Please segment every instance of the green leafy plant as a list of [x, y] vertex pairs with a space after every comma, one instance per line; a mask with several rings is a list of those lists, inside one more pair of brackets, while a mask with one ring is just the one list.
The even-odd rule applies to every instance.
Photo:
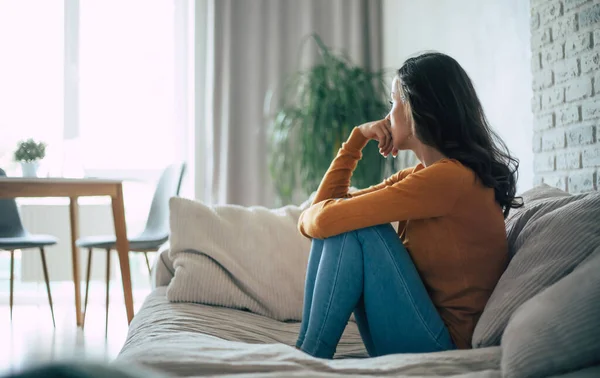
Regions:
[[20, 162], [34, 162], [43, 159], [45, 155], [46, 144], [42, 142], [36, 142], [31, 138], [24, 141], [19, 142], [18, 147], [14, 154], [15, 161]]
[[[341, 145], [348, 137], [354, 127], [366, 122], [383, 118], [389, 110], [388, 99], [389, 93], [384, 82], [386, 76], [384, 71], [371, 71], [353, 64], [347, 57], [335, 53], [323, 43], [317, 35], [312, 35], [319, 52], [319, 62], [306, 71], [299, 72], [291, 76], [284, 85], [278, 109], [272, 119], [270, 162], [270, 169], [277, 192], [284, 203], [291, 201], [294, 192], [299, 186], [305, 194], [315, 191]], [[377, 142], [371, 140], [363, 150], [363, 156], [352, 176], [352, 185], [360, 188], [367, 187], [381, 181], [385, 173], [394, 169], [394, 164], [392, 158], [385, 159], [379, 154]]]

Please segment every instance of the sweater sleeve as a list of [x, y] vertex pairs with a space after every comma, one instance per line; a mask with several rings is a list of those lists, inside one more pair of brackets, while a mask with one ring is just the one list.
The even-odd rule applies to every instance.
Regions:
[[346, 198], [355, 197], [382, 189], [388, 186], [392, 185], [401, 180], [412, 172], [415, 168], [410, 168], [400, 171], [378, 184], [358, 191], [351, 194], [348, 191], [350, 186], [352, 174], [362, 156], [362, 149], [365, 147], [369, 140], [363, 136], [361, 131], [356, 126], [353, 130], [347, 142], [342, 145], [336, 157], [331, 164], [320, 184], [313, 202], [315, 204], [327, 199], [336, 198]]
[[406, 177], [414, 171], [416, 167], [410, 167], [412, 168], [407, 168], [398, 172], [386, 179], [380, 183], [364, 189], [351, 193], [351, 197], [356, 197], [386, 188], [387, 187], [393, 185]]
[[313, 201], [313, 205], [325, 200], [333, 198], [346, 198], [351, 197], [348, 192], [350, 185], [351, 176], [358, 162], [362, 157], [362, 150], [369, 140], [364, 136], [358, 127], [355, 127], [347, 141], [343, 144], [322, 180]]
[[411, 174], [390, 186], [365, 194], [343, 200], [335, 199], [325, 199], [314, 204], [302, 213], [299, 222], [299, 228], [302, 234], [308, 237], [322, 239], [350, 231], [366, 227], [399, 221], [440, 217], [449, 213], [455, 204], [464, 187], [464, 181], [473, 174], [458, 162], [450, 160], [444, 160]]

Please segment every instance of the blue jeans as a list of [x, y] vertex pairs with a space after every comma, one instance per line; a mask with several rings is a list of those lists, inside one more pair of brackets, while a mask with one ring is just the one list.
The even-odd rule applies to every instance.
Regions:
[[371, 357], [397, 353], [421, 353], [447, 350], [456, 348], [447, 329], [431, 300], [423, 283], [408, 253], [391, 225], [387, 224], [356, 230], [322, 240], [313, 238], [308, 264], [304, 298], [303, 318], [299, 336], [296, 346], [308, 354], [321, 358], [332, 358], [350, 316], [354, 312], [359, 331], [368, 352]]

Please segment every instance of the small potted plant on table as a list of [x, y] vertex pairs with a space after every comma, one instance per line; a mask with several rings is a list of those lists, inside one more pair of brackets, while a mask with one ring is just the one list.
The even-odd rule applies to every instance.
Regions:
[[18, 147], [14, 154], [14, 159], [21, 164], [23, 177], [37, 177], [37, 172], [39, 165], [39, 161], [45, 157], [46, 144], [42, 142], [36, 142], [31, 138], [27, 140], [19, 142]]

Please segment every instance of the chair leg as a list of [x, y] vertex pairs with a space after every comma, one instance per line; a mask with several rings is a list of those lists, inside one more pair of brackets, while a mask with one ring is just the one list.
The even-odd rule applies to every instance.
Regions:
[[53, 310], [53, 305], [49, 280], [47, 266], [45, 256], [45, 252], [43, 247], [40, 247], [40, 253], [41, 257], [44, 276], [47, 290], [48, 299], [51, 311], [53, 323], [54, 329], [55, 327], [55, 318]]
[[91, 270], [91, 265], [93, 252], [93, 248], [89, 248], [88, 251], [87, 271], [86, 276], [86, 284], [85, 295], [83, 312], [82, 321], [82, 329], [84, 329], [85, 325], [85, 321], [87, 310], [88, 301], [89, 289]]
[[106, 272], [106, 304], [105, 325], [105, 337], [107, 337], [108, 327], [109, 302], [109, 298], [110, 270], [110, 261], [111, 249], [107, 249], [107, 258], [106, 265], [107, 263]]
[[150, 276], [151, 274], [151, 267], [149, 262], [148, 253], [149, 252], [144, 252], [145, 259], [149, 274]]
[[10, 307], [10, 319], [12, 323], [13, 305], [13, 297], [14, 277], [14, 250], [9, 251], [11, 255], [10, 266], [10, 297], [9, 301]]

